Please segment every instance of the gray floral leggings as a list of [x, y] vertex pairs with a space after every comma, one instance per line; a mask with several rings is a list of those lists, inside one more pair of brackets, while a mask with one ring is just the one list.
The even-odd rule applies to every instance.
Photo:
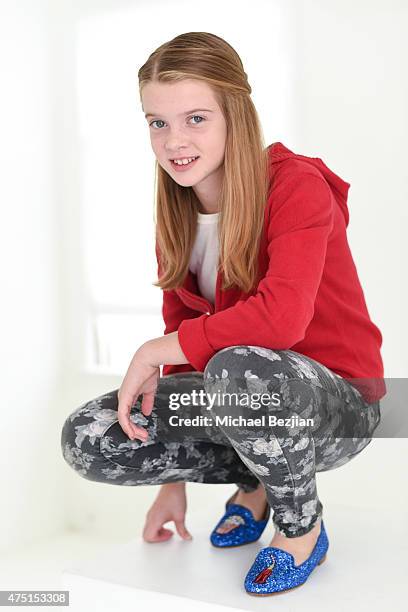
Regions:
[[[323, 507], [317, 493], [315, 473], [336, 468], [348, 462], [369, 444], [381, 418], [379, 401], [369, 405], [353, 385], [317, 361], [291, 350], [272, 350], [257, 346], [238, 345], [222, 349], [209, 360], [203, 373], [195, 371], [164, 376], [159, 379], [153, 411], [148, 418], [141, 413], [141, 395], [131, 409], [131, 421], [147, 429], [149, 436], [146, 442], [129, 439], [117, 421], [117, 389], [84, 403], [65, 419], [61, 435], [62, 454], [68, 464], [82, 477], [94, 481], [126, 486], [155, 485], [172, 482], [233, 483], [245, 491], [255, 490], [261, 482], [272, 510], [275, 530], [289, 537], [300, 536], [310, 531], [322, 515]], [[196, 400], [181, 401], [180, 394]]]

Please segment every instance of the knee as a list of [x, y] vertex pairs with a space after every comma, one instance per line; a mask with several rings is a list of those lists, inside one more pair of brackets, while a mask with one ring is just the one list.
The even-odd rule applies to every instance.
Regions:
[[61, 429], [60, 444], [62, 455], [68, 465], [81, 474], [86, 477], [92, 463], [99, 462], [100, 458], [100, 448], [99, 441], [104, 432], [117, 418], [117, 411], [115, 407], [115, 391], [89, 401], [83, 404], [71, 413], [65, 420]]
[[210, 358], [205, 367], [203, 374], [203, 382], [205, 390], [213, 393], [218, 392], [225, 393], [231, 384], [231, 375], [236, 369], [234, 362], [241, 353], [246, 351], [247, 347], [244, 345], [234, 345], [222, 349]]
[[214, 372], [218, 372], [227, 366], [230, 367], [231, 362], [234, 358], [234, 355], [244, 354], [248, 352], [249, 347], [246, 345], [233, 345], [224, 348], [220, 350], [214, 355], [210, 358], [205, 367], [204, 372], [204, 379], [208, 378]]
[[61, 452], [64, 459], [67, 464], [76, 471], [80, 471], [80, 467], [82, 451], [77, 442], [76, 435], [77, 437], [75, 418], [75, 413], [74, 413], [65, 419], [61, 432], [60, 441]]
[[[208, 361], [204, 370], [203, 382], [207, 393], [249, 393], [253, 402], [253, 396], [260, 394], [265, 402], [265, 394], [271, 398], [271, 402], [268, 406], [268, 411], [282, 411], [285, 405], [294, 402], [302, 405], [306, 402], [313, 400], [317, 382], [316, 373], [310, 360], [300, 354], [290, 350], [278, 350], [266, 348], [261, 346], [243, 345], [233, 345], [219, 351]], [[278, 403], [275, 394], [281, 399]]]
[[80, 457], [83, 451], [81, 437], [81, 431], [82, 427], [80, 418], [81, 412], [81, 408], [78, 408], [67, 417], [64, 422], [61, 430], [60, 439], [60, 445], [63, 458], [69, 466], [78, 471], [78, 467], [81, 461]]
[[89, 418], [91, 411], [92, 400], [81, 405], [66, 417], [61, 430], [61, 447], [63, 452], [67, 445], [77, 446], [80, 447], [81, 443], [82, 433], [85, 425]]
[[65, 458], [64, 452], [68, 444], [69, 445], [75, 445], [76, 432], [77, 420], [77, 410], [76, 410], [66, 417], [61, 430], [60, 439], [61, 449]]
[[223, 368], [228, 372], [240, 369], [240, 365], [244, 364], [246, 368], [267, 363], [275, 374], [284, 372], [286, 374], [295, 373], [296, 371], [290, 358], [294, 351], [270, 349], [261, 346], [245, 345], [233, 345], [220, 350], [210, 358], [205, 367], [204, 372], [204, 380], [216, 374], [218, 377], [222, 377]]

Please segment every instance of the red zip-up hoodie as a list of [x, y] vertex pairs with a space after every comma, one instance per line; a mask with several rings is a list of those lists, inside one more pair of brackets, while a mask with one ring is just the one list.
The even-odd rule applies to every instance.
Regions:
[[[314, 359], [348, 380], [358, 389], [368, 403], [375, 402], [386, 394], [381, 354], [382, 334], [370, 318], [354, 261], [348, 243], [346, 232], [349, 220], [347, 197], [350, 185], [328, 168], [321, 159], [293, 153], [279, 141], [268, 147], [270, 175], [273, 179], [272, 188], [265, 207], [264, 224], [258, 259], [262, 279], [256, 288], [247, 294], [236, 288], [221, 290], [221, 271], [217, 275], [214, 306], [200, 294], [195, 273], [189, 271], [181, 288], [163, 291], [162, 313], [165, 326], [164, 334], [178, 330], [179, 344], [190, 363], [175, 365], [163, 365], [163, 376], [179, 372], [196, 371], [203, 372], [208, 360], [221, 349], [235, 345], [253, 345], [273, 349], [290, 349]], [[156, 252], [160, 277], [160, 253], [156, 241]]]

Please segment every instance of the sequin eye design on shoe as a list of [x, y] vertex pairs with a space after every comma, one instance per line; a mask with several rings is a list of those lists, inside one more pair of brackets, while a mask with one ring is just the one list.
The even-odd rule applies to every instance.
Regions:
[[275, 560], [273, 557], [271, 565], [261, 571], [256, 577], [253, 582], [258, 584], [262, 584], [265, 583], [269, 576], [270, 576], [275, 565]]
[[222, 524], [223, 527], [232, 528], [231, 530], [234, 529], [240, 525], [244, 525], [245, 521], [243, 517], [239, 515], [231, 515], [225, 519]]

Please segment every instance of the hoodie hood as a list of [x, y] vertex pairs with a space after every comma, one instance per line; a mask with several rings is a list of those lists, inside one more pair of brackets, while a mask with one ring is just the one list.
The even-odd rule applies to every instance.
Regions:
[[346, 227], [348, 226], [349, 220], [349, 212], [347, 203], [348, 191], [351, 184], [345, 181], [337, 175], [330, 169], [326, 165], [320, 158], [314, 158], [292, 152], [279, 141], [268, 146], [268, 150], [272, 164], [279, 163], [286, 159], [291, 158], [301, 160], [310, 164], [319, 170], [331, 189], [334, 197], [344, 215]]

